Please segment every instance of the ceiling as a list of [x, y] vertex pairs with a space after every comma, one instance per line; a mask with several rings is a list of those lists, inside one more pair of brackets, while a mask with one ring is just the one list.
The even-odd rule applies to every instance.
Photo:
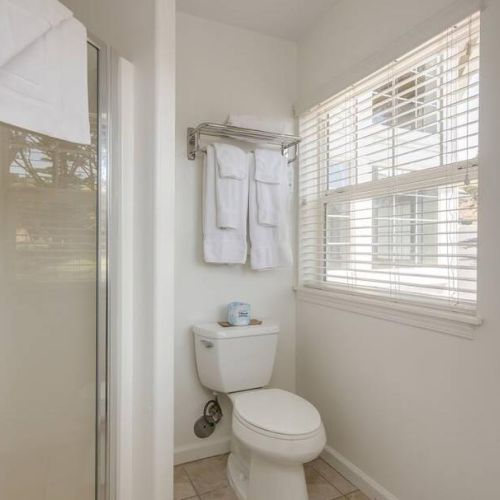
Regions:
[[211, 20], [235, 26], [290, 40], [298, 40], [337, 0], [177, 0], [177, 10], [183, 12]]

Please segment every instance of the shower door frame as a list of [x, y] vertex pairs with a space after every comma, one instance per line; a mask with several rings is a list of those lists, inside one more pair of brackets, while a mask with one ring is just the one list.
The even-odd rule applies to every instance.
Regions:
[[110, 65], [112, 54], [110, 48], [95, 36], [89, 34], [87, 43], [97, 50], [98, 58], [97, 78], [98, 86], [98, 114], [97, 163], [98, 167], [97, 206], [97, 239], [96, 258], [97, 266], [96, 287], [97, 297], [96, 336], [96, 403], [95, 450], [95, 500], [110, 500], [109, 433], [109, 349], [110, 315], [108, 310], [110, 290], [109, 281], [109, 255], [108, 232], [109, 227], [111, 178], [111, 150], [110, 87], [111, 78]]

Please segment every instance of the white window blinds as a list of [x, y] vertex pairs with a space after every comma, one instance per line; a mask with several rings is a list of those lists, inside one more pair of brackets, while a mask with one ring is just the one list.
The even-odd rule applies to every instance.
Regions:
[[300, 131], [302, 138], [299, 179], [299, 226], [300, 279], [303, 286], [341, 290], [351, 293], [373, 294], [397, 301], [426, 303], [430, 306], [474, 311], [476, 298], [478, 173], [479, 62], [479, 14], [475, 14], [377, 72], [303, 114], [300, 119]]

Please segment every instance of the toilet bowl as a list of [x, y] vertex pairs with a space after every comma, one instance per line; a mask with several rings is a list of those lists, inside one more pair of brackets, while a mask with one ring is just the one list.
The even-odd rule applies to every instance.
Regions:
[[232, 402], [233, 407], [231, 451], [228, 462], [228, 479], [240, 500], [308, 500], [303, 464], [318, 457], [326, 442], [325, 430], [318, 411], [312, 404], [295, 394], [279, 389], [266, 387], [270, 380], [274, 363], [279, 327], [275, 322], [267, 320], [261, 324], [244, 327], [224, 327], [217, 323], [195, 324], [194, 330], [196, 360], [199, 378], [203, 385], [214, 392], [226, 394]]
[[315, 407], [304, 399], [292, 393], [278, 389], [261, 389], [235, 393], [228, 395], [233, 403], [233, 414], [232, 423], [233, 439], [232, 448], [228, 463], [228, 477], [231, 485], [241, 500], [273, 500], [279, 498], [290, 500], [308, 500], [303, 464], [317, 457], [326, 443], [325, 431], [319, 414]]

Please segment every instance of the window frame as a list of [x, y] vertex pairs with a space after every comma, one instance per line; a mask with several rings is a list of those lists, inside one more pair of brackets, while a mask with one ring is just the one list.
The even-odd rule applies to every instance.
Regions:
[[[405, 192], [415, 193], [463, 183], [466, 175], [470, 181], [479, 182], [479, 157], [452, 163], [444, 163], [442, 153], [440, 165], [377, 179], [374, 171], [371, 181], [357, 183], [359, 172], [355, 158], [332, 158], [330, 143], [332, 136], [330, 125], [330, 114], [340, 112], [331, 104], [324, 116], [318, 115], [317, 130], [318, 155], [315, 168], [322, 173], [318, 178], [318, 185], [327, 187], [319, 189], [316, 227], [324, 234], [316, 237], [321, 239], [322, 243], [317, 245], [319, 252], [314, 261], [322, 265], [324, 288], [316, 279], [311, 283], [302, 280], [302, 256], [298, 260], [298, 296], [301, 300], [366, 314], [373, 317], [386, 317], [390, 315], [398, 322], [465, 337], [472, 338], [475, 328], [483, 322], [477, 315], [477, 289], [476, 298], [469, 311], [466, 307], [454, 308], [430, 295], [410, 297], [403, 294], [398, 298], [385, 295], [375, 288], [368, 291], [345, 287], [327, 279], [328, 262], [331, 257], [327, 251], [329, 224], [328, 219], [329, 207], [358, 200], [374, 200], [389, 196], [404, 196]], [[425, 120], [425, 112], [422, 117], [419, 108], [423, 111], [433, 104], [420, 99], [418, 88], [421, 84], [418, 73], [414, 73], [415, 85], [415, 95], [407, 98], [395, 90], [410, 73], [392, 79], [391, 88], [387, 90], [400, 105], [407, 101], [413, 105], [413, 109], [402, 112], [415, 114], [415, 120]], [[332, 172], [338, 165], [353, 163], [356, 172], [347, 174], [356, 181], [333, 187]], [[427, 124], [422, 128], [435, 127], [440, 138], [440, 148], [445, 143], [447, 130], [443, 130], [442, 102], [439, 97], [435, 112], [438, 119]], [[428, 91], [440, 93], [444, 84], [441, 73], [438, 77], [439, 83]], [[395, 120], [394, 110], [381, 108], [381, 114], [394, 113], [382, 119]], [[356, 123], [359, 113], [352, 113], [354, 134], [358, 134]], [[392, 263], [377, 262], [373, 259], [373, 265], [383, 267]], [[418, 229], [416, 228], [415, 240], [412, 245], [418, 245]], [[427, 267], [424, 263], [415, 262], [415, 267]], [[346, 252], [349, 256], [352, 251], [347, 244]], [[357, 148], [353, 148], [350, 154], [357, 155]], [[371, 105], [376, 105], [374, 92]], [[345, 269], [341, 260], [338, 269]], [[393, 138], [392, 153], [396, 150]], [[403, 94], [409, 90], [403, 85]], [[322, 148], [326, 144], [326, 155]], [[437, 52], [436, 58], [443, 57]], [[372, 245], [375, 240], [372, 232]], [[347, 267], [351, 260], [348, 256]], [[377, 252], [371, 252], [374, 258]], [[351, 226], [348, 235], [353, 231]], [[383, 84], [377, 88], [383, 89]]]

